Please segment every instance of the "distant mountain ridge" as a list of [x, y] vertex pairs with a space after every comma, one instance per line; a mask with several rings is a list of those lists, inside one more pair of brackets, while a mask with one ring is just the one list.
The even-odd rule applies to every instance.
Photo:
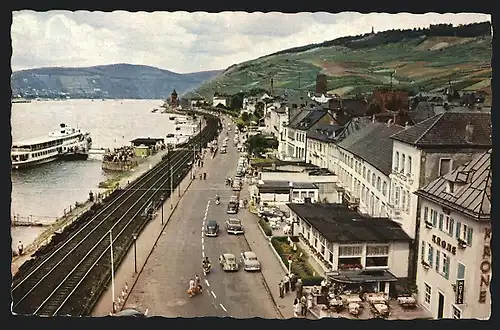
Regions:
[[323, 42], [283, 50], [251, 60], [230, 66], [219, 75], [197, 88], [196, 92], [206, 97], [211, 97], [216, 93], [232, 94], [260, 89], [271, 91], [271, 79], [274, 94], [284, 94], [299, 90], [314, 91], [317, 73], [326, 74], [329, 92], [345, 96], [350, 96], [369, 93], [378, 88], [390, 88], [391, 84], [396, 88], [406, 90], [413, 94], [423, 91], [434, 91], [451, 86], [456, 90], [485, 88], [491, 84], [492, 29], [491, 22], [485, 22], [454, 26], [450, 24], [431, 25], [427, 28], [419, 28], [400, 30], [391, 30], [354, 36], [349, 36]]
[[34, 98], [91, 98], [130, 99], [167, 99], [174, 88], [180, 95], [194, 89], [219, 74], [221, 70], [198, 72], [182, 74], [150, 66], [126, 64], [112, 64], [106, 65], [79, 68], [59, 67], [50, 67], [22, 70], [14, 72], [11, 77], [11, 85], [13, 97]]

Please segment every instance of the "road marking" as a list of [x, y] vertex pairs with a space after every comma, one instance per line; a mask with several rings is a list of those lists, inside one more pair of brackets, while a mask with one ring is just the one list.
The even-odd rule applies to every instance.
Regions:
[[204, 243], [204, 238], [202, 236], [201, 243], [202, 241], [202, 246]]
[[207, 279], [205, 279], [205, 282], [208, 287], [210, 287], [210, 285]]
[[227, 309], [221, 304], [220, 303], [221, 308], [225, 311], [227, 312]]
[[217, 298], [217, 297], [214, 292], [215, 291], [210, 291], [212, 295], [216, 300]]
[[205, 258], [205, 253], [206, 252], [202, 251], [202, 257]]
[[202, 245], [202, 250], [204, 250], [204, 245]]

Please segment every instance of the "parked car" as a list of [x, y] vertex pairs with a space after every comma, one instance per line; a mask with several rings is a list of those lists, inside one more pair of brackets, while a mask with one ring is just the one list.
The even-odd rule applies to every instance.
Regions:
[[205, 230], [205, 235], [210, 237], [214, 237], [218, 236], [219, 231], [219, 227], [218, 223], [214, 220], [209, 220], [207, 223]]
[[244, 266], [244, 270], [247, 271], [259, 271], [261, 270], [261, 266], [255, 253], [251, 251], [241, 252], [242, 261]]
[[227, 152], [227, 151], [226, 147], [221, 147], [220, 152], [222, 154], [226, 154]]
[[239, 206], [237, 201], [230, 201], [228, 204], [227, 209], [227, 213], [230, 214], [237, 214]]
[[112, 315], [120, 317], [122, 316], [131, 317], [147, 317], [148, 310], [147, 309], [144, 313], [140, 311], [135, 308], [126, 308]]
[[244, 229], [239, 219], [231, 218], [226, 221], [226, 230], [228, 234], [234, 234], [236, 235], [240, 234], [244, 234]]
[[224, 271], [238, 271], [239, 269], [239, 265], [236, 261], [236, 259], [234, 255], [229, 253], [226, 253], [219, 256], [219, 262], [221, 266]]

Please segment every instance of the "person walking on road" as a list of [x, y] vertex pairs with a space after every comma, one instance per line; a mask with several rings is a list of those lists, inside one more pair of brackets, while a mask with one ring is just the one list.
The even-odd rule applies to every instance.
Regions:
[[286, 294], [290, 291], [290, 280], [288, 274], [285, 274], [284, 278], [283, 279], [285, 291], [285, 295]]
[[295, 298], [294, 301], [293, 305], [294, 317], [298, 318], [301, 313], [301, 305], [299, 301], [299, 299]]
[[24, 249], [24, 247], [22, 241], [20, 240], [17, 247], [18, 249], [18, 254], [19, 256], [23, 255]]
[[280, 281], [279, 284], [279, 296], [282, 300], [284, 297], [284, 285], [283, 281]]
[[296, 286], [296, 290], [297, 298], [303, 297], [302, 296], [302, 282], [301, 278], [298, 278], [297, 281]]
[[307, 313], [307, 299], [304, 294], [300, 299], [301, 308], [301, 312], [302, 316], [306, 317]]
[[292, 273], [290, 276], [290, 283], [291, 291], [294, 292], [296, 288], [297, 278], [297, 276], [296, 275]]

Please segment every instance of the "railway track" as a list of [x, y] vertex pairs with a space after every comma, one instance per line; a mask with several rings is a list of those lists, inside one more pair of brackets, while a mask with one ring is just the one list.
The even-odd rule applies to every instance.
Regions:
[[214, 138], [220, 125], [215, 117], [207, 116], [207, 125], [199, 134], [183, 145], [183, 149], [174, 151], [165, 159], [133, 182], [67, 239], [57, 245], [55, 249], [36, 262], [23, 274], [14, 278], [12, 290], [13, 312], [19, 314], [50, 316], [59, 315], [81, 316], [89, 313], [110, 278], [110, 235], [113, 239], [113, 252], [116, 268], [132, 244], [132, 235], [139, 233], [149, 220], [148, 211], [159, 206], [159, 200], [170, 195], [170, 177], [175, 188], [188, 173], [192, 167], [195, 147], [203, 145]]

